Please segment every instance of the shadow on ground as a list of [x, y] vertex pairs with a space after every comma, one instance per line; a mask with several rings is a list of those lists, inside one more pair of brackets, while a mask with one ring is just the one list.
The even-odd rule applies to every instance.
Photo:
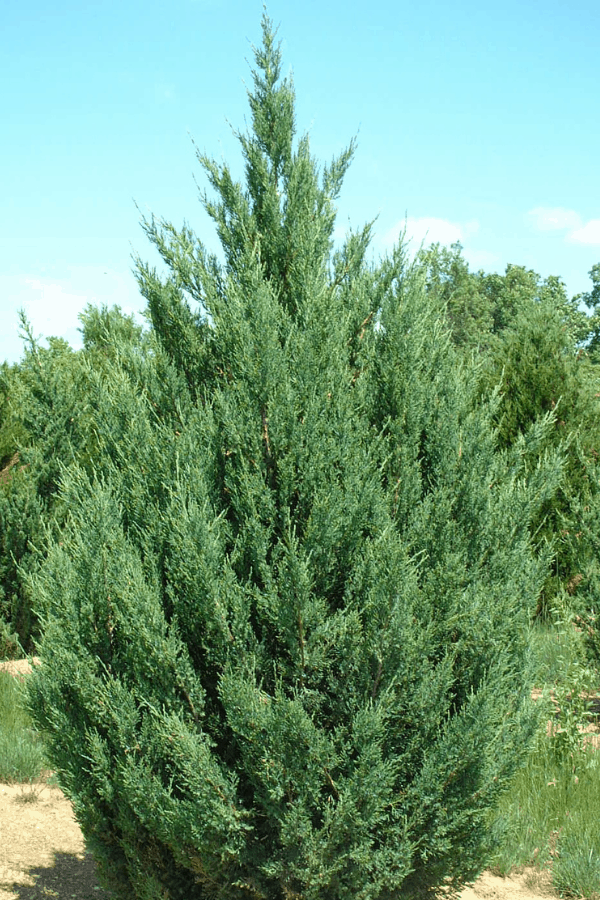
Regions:
[[19, 900], [48, 900], [53, 897], [57, 900], [110, 900], [111, 894], [100, 887], [97, 880], [95, 861], [89, 852], [84, 858], [70, 853], [54, 852], [54, 864], [47, 866], [38, 866], [27, 869], [24, 873], [35, 881], [34, 885], [25, 885], [16, 883], [0, 885], [0, 889], [10, 892]]

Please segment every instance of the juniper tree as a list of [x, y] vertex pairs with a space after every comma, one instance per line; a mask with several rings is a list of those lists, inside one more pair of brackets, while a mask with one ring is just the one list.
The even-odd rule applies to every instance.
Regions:
[[543, 576], [543, 563], [531, 553], [527, 526], [557, 482], [558, 462], [532, 463], [543, 425], [503, 453], [497, 452], [489, 403], [477, 400], [475, 375], [456, 358], [439, 309], [428, 297], [419, 270], [407, 264], [401, 246], [377, 265], [367, 259], [371, 225], [350, 234], [334, 251], [335, 204], [355, 146], [320, 169], [305, 137], [296, 137], [293, 82], [281, 76], [281, 54], [266, 14], [249, 94], [251, 128], [238, 136], [245, 164], [245, 181], [235, 182], [228, 167], [198, 154], [212, 192], [201, 197], [221, 241], [223, 259], [210, 254], [191, 230], [150, 218], [144, 228], [165, 263], [163, 274], [138, 260], [139, 285], [147, 301], [155, 348], [133, 379], [119, 361], [127, 358], [126, 335], [115, 335], [114, 365], [102, 368], [86, 408], [98, 442], [94, 472], [72, 465], [63, 478], [62, 499], [70, 518], [34, 581], [44, 623], [40, 665], [31, 682], [31, 708], [106, 884], [121, 898], [389, 898], [457, 888], [479, 871], [486, 859], [486, 815], [513, 771], [534, 725], [529, 698], [527, 628]]
[[[143, 360], [150, 353], [153, 357], [153, 373], [158, 369], [150, 335], [142, 335], [142, 329], [116, 307], [111, 310], [90, 307], [81, 314], [84, 348], [76, 353], [63, 339], [50, 337], [47, 348], [39, 344], [23, 312], [21, 318], [24, 353], [20, 364], [0, 367], [0, 654], [15, 656], [31, 651], [38, 632], [38, 624], [27, 583], [26, 573], [37, 564], [45, 530], [61, 524], [64, 510], [57, 496], [62, 469], [74, 460], [87, 471], [95, 470], [98, 444], [94, 405], [96, 394], [102, 390], [101, 372], [115, 365], [114, 353], [119, 352], [119, 369], [137, 384], [144, 383], [146, 391], [151, 390]], [[162, 378], [162, 391], [153, 393], [157, 402], [166, 384]]]
[[32, 650], [38, 627], [25, 577], [43, 540], [43, 533], [51, 518], [61, 465], [72, 459], [78, 442], [73, 405], [77, 393], [74, 387], [77, 369], [77, 355], [62, 339], [50, 338], [48, 348], [41, 347], [34, 337], [25, 315], [20, 313], [25, 349], [21, 362], [0, 372], [0, 396], [4, 401], [0, 406], [0, 456], [7, 465], [0, 467], [0, 636], [0, 654], [16, 656]]

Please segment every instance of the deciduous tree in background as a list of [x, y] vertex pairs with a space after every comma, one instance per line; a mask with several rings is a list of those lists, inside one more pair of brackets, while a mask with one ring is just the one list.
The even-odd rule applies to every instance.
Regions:
[[[548, 543], [553, 547], [553, 560], [537, 610], [548, 617], [558, 594], [564, 593], [572, 614], [588, 621], [593, 644], [598, 644], [600, 637], [594, 624], [600, 605], [597, 523], [600, 513], [598, 462], [600, 447], [600, 370], [597, 365], [598, 321], [597, 311], [600, 265], [591, 269], [592, 291], [569, 299], [563, 282], [553, 275], [545, 279], [522, 266], [508, 265], [505, 274], [471, 272], [458, 244], [449, 249], [435, 245], [420, 253], [428, 296], [442, 302], [454, 345], [469, 359], [474, 359], [479, 365], [481, 392], [484, 397], [499, 389], [500, 400], [494, 416], [501, 447], [513, 447], [546, 414], [552, 417], [539, 453], [561, 450], [566, 463], [560, 488], [531, 524], [532, 534], [546, 555]], [[582, 310], [582, 304], [587, 305], [590, 317]]]

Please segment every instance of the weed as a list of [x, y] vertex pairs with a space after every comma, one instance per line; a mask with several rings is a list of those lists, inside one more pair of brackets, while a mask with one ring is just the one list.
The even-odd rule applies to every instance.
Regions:
[[46, 786], [46, 782], [40, 780], [35, 781], [31, 781], [26, 784], [20, 784], [20, 794], [15, 798], [16, 802], [24, 804], [36, 802], [38, 801], [41, 794]]
[[554, 886], [562, 895], [600, 900], [600, 832], [597, 825], [600, 806], [600, 753], [587, 742], [583, 729], [590, 722], [589, 697], [598, 686], [599, 674], [591, 669], [585, 657], [581, 634], [572, 625], [570, 619], [556, 610], [554, 627], [543, 626], [535, 629], [531, 638], [542, 696], [538, 702], [545, 704], [543, 723], [523, 767], [518, 772], [491, 823], [491, 830], [495, 848], [493, 866], [503, 875], [518, 866], [534, 864], [540, 872], [551, 871]]
[[600, 833], [597, 826], [592, 829], [584, 816], [576, 816], [561, 836], [559, 851], [554, 862], [552, 875], [555, 888], [564, 896], [582, 897], [588, 900], [598, 900], [600, 896]]
[[558, 597], [553, 611], [556, 631], [560, 638], [555, 661], [561, 676], [554, 683], [552, 694], [557, 709], [555, 726], [551, 728], [551, 737], [555, 752], [568, 766], [569, 762], [575, 772], [575, 759], [581, 762], [583, 758], [581, 754], [584, 744], [584, 729], [591, 717], [590, 706], [590, 698], [598, 684], [598, 673], [591, 667], [587, 658], [580, 632], [575, 628], [574, 615], [569, 611], [565, 601]]
[[23, 782], [28, 783], [35, 782], [47, 766], [44, 757], [43, 745], [39, 736], [33, 727], [24, 703], [23, 687], [19, 680], [6, 672], [0, 671], [0, 781], [11, 783]]

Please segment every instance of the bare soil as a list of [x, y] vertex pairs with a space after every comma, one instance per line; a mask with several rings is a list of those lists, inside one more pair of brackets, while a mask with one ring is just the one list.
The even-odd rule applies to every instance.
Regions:
[[100, 888], [97, 881], [95, 864], [91, 856], [86, 853], [83, 837], [73, 814], [71, 805], [59, 788], [47, 785], [22, 786], [1, 784], [0, 789], [0, 900], [40, 900], [50, 898], [61, 900], [108, 900], [109, 894]]

